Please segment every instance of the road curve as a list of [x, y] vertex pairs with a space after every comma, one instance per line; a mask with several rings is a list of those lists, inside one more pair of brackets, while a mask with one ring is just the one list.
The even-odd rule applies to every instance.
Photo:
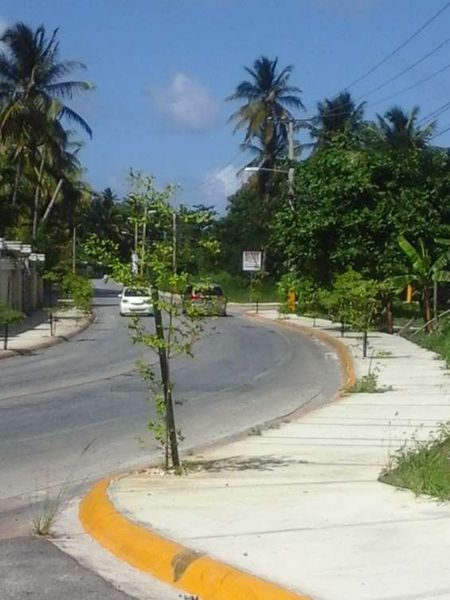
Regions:
[[[146, 425], [153, 413], [145, 388], [134, 366], [141, 350], [130, 343], [126, 320], [118, 315], [117, 287], [96, 282], [96, 322], [87, 330], [67, 342], [29, 356], [16, 357], [3, 361], [0, 366], [0, 513], [33, 503], [50, 489], [56, 489], [64, 483], [86, 482], [115, 470], [141, 464], [158, 455], [158, 450]], [[231, 317], [208, 320], [203, 336], [196, 344], [195, 359], [175, 357], [172, 371], [175, 384], [176, 419], [185, 436], [184, 447], [203, 445], [292, 411], [307, 403], [319, 404], [331, 398], [339, 386], [339, 368], [336, 359], [327, 347], [297, 333], [282, 329], [275, 324], [260, 324], [236, 312]]]

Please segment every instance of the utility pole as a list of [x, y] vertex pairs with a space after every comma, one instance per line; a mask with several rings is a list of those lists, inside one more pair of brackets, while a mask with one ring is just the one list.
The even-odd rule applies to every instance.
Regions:
[[294, 154], [294, 121], [291, 119], [289, 119], [288, 124], [288, 157], [290, 165], [288, 171], [289, 193], [292, 198], [294, 192], [293, 188], [294, 178], [294, 168], [292, 164], [295, 157]]
[[140, 274], [143, 275], [144, 273], [145, 254], [146, 234], [148, 207], [146, 203], [144, 210], [144, 218], [142, 228], [142, 240], [141, 257], [141, 261]]
[[172, 257], [173, 269], [173, 274], [176, 275], [177, 273], [177, 214], [175, 210], [173, 210], [172, 217], [172, 225], [173, 247], [173, 253]]

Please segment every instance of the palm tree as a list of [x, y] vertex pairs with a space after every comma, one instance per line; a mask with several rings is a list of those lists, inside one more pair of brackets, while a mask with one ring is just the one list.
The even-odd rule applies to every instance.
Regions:
[[[24, 23], [18, 23], [6, 30], [0, 39], [4, 43], [5, 50], [0, 50], [0, 142], [7, 146], [16, 171], [11, 204], [15, 205], [22, 172], [31, 173], [34, 184], [34, 210], [32, 232], [33, 240], [36, 236], [38, 223], [39, 203], [43, 181], [48, 169], [56, 179], [56, 188], [64, 175], [61, 169], [70, 165], [71, 161], [68, 146], [68, 133], [64, 127], [64, 121], [70, 121], [81, 127], [90, 137], [93, 133], [85, 120], [76, 112], [64, 103], [64, 99], [71, 99], [77, 92], [89, 90], [92, 86], [89, 82], [63, 79], [75, 69], [84, 68], [83, 64], [73, 61], [59, 61], [59, 44], [57, 40], [57, 28], [48, 39], [43, 25], [34, 31]], [[61, 170], [55, 175], [55, 167]]]
[[331, 99], [327, 99], [317, 104], [317, 114], [312, 123], [310, 130], [310, 135], [315, 141], [317, 147], [324, 146], [330, 142], [333, 136], [340, 132], [347, 131], [356, 132], [361, 126], [363, 121], [365, 102], [361, 103], [357, 105], [349, 92], [343, 92]]
[[418, 125], [418, 121], [419, 107], [415, 105], [409, 114], [399, 106], [394, 106], [382, 116], [377, 115], [379, 133], [383, 142], [393, 149], [401, 150], [405, 150], [413, 148], [425, 148], [435, 130], [436, 125], [435, 121], [422, 128]]
[[61, 80], [74, 70], [86, 67], [82, 63], [74, 61], [59, 61], [59, 44], [57, 40], [58, 29], [54, 30], [51, 36], [47, 38], [45, 28], [41, 26], [34, 30], [20, 22], [7, 29], [0, 38], [7, 50], [0, 50], [0, 106], [2, 111], [1, 129], [8, 120], [18, 114], [47, 110], [53, 99], [58, 101], [58, 118], [71, 120], [91, 136], [92, 132], [85, 120], [71, 108], [63, 103], [64, 98], [70, 99], [78, 92], [92, 89], [92, 84], [86, 81]]
[[254, 61], [253, 68], [244, 67], [250, 78], [239, 83], [234, 92], [226, 100], [245, 102], [231, 115], [230, 120], [236, 122], [235, 131], [245, 127], [244, 148], [250, 147], [255, 138], [261, 151], [263, 165], [269, 169], [274, 167], [277, 160], [286, 154], [288, 145], [288, 122], [294, 119], [290, 109], [303, 109], [304, 105], [300, 99], [301, 89], [288, 83], [293, 69], [290, 65], [279, 71], [278, 66], [278, 57], [273, 60], [263, 56]]

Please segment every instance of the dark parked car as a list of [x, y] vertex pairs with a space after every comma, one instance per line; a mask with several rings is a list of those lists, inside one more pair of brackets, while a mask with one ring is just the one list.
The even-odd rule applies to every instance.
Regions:
[[211, 315], [226, 316], [226, 299], [223, 291], [220, 285], [212, 283], [197, 283], [188, 286], [183, 296], [184, 313], [189, 305], [195, 308], [201, 315]]

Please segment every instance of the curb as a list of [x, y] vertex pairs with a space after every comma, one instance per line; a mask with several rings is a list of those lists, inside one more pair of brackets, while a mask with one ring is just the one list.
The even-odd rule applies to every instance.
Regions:
[[274, 584], [183, 546], [131, 521], [116, 510], [108, 495], [109, 479], [104, 479], [97, 483], [80, 502], [79, 515], [82, 526], [94, 539], [120, 559], [145, 572], [188, 593], [198, 595], [204, 600], [312, 600], [306, 596], [292, 592]]
[[36, 350], [48, 348], [58, 344], [64, 341], [66, 341], [84, 331], [92, 324], [96, 321], [96, 316], [94, 312], [89, 317], [85, 317], [81, 325], [77, 329], [70, 332], [65, 335], [57, 335], [44, 342], [34, 344], [20, 350], [9, 349], [5, 350], [0, 350], [0, 360], [25, 355]]

